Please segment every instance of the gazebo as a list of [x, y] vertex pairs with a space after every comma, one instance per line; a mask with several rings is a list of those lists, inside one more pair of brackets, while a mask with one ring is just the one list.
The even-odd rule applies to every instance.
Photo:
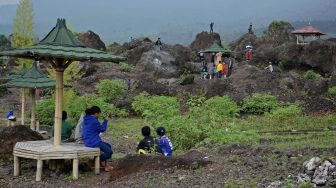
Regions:
[[[308, 37], [313, 37], [314, 39], [318, 38], [319, 40], [322, 35], [326, 35], [327, 34], [323, 33], [319, 30], [310, 25], [309, 25], [302, 28], [292, 31], [291, 34], [294, 34], [296, 36], [297, 40], [297, 44], [310, 44], [304, 40]], [[300, 37], [302, 40], [302, 42], [300, 42]]]
[[213, 53], [217, 54], [215, 60], [214, 55], [211, 56], [213, 56], [212, 58], [214, 62], [217, 62], [216, 65], [220, 59], [218, 58], [222, 58], [223, 54], [226, 56], [230, 56], [231, 52], [231, 50], [221, 47], [218, 43], [219, 42], [214, 42], [209, 48], [202, 52], [207, 53], [213, 54]]
[[[55, 85], [55, 81], [49, 78], [39, 70], [37, 66], [37, 62], [34, 62], [32, 68], [25, 73], [21, 76], [10, 80], [6, 85], [8, 86], [6, 87], [12, 87], [24, 89], [29, 89], [32, 98], [31, 113], [31, 121], [30, 128], [34, 131], [36, 127], [35, 106], [36, 108], [35, 90], [38, 88], [45, 88], [54, 87]], [[24, 107], [24, 100], [23, 98], [22, 104]], [[24, 123], [24, 116], [22, 118]]]
[[74, 61], [90, 61], [111, 62], [118, 63], [126, 60], [126, 58], [113, 55], [102, 51], [89, 48], [82, 44], [74, 35], [71, 31], [67, 29], [65, 19], [58, 19], [56, 25], [47, 35], [47, 36], [34, 46], [25, 47], [8, 50], [0, 52], [0, 56], [7, 56], [32, 59], [36, 61], [43, 60], [51, 64], [51, 66], [56, 70], [56, 87], [55, 91], [56, 95], [55, 108], [55, 124], [53, 145], [48, 142], [42, 141], [44, 142], [18, 142], [15, 146], [13, 154], [14, 154], [14, 175], [20, 175], [20, 158], [29, 158], [37, 160], [36, 180], [39, 181], [41, 180], [43, 165], [43, 160], [56, 159], [73, 159], [73, 177], [78, 179], [78, 159], [85, 157], [95, 157], [95, 172], [99, 174], [99, 148], [87, 148], [81, 145], [69, 144], [61, 144], [61, 128], [63, 101], [63, 89], [64, 85], [63, 80], [63, 74], [65, 69]]
[[[22, 68], [17, 72], [8, 76], [1, 78], [1, 79], [9, 81], [14, 79], [18, 79], [22, 77], [28, 70], [29, 69], [27, 69], [25, 64], [23, 64]], [[25, 115], [25, 88], [21, 88], [20, 94], [21, 96], [21, 124], [24, 125]]]

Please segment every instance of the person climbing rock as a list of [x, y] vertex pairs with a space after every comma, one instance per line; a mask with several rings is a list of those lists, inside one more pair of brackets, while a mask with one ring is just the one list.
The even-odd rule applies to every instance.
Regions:
[[265, 66], [265, 70], [268, 70], [270, 77], [271, 78], [273, 78], [273, 73], [274, 69], [272, 63], [273, 62], [269, 62], [269, 64], [266, 68]]

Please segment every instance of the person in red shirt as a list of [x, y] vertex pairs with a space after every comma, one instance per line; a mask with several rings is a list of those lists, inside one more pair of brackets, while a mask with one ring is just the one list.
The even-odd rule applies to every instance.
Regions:
[[227, 64], [224, 62], [222, 67], [222, 71], [224, 78], [227, 76], [228, 70]]

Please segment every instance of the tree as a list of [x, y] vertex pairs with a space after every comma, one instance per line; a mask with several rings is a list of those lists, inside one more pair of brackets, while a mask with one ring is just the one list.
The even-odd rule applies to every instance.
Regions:
[[[33, 5], [32, 0], [20, 0], [19, 4], [16, 11], [16, 16], [14, 20], [13, 26], [12, 47], [15, 48], [34, 45], [35, 44], [34, 33], [34, 26], [33, 9]], [[31, 65], [31, 61], [27, 60], [22, 60], [21, 58], [18, 62], [21, 67], [24, 63], [25, 64], [30, 67]]]
[[278, 45], [283, 43], [287, 41], [293, 40], [293, 35], [292, 37], [291, 33], [294, 29], [294, 28], [289, 22], [281, 21], [273, 21], [268, 27], [268, 29], [263, 33], [265, 34], [264, 36], [267, 40], [271, 40]]

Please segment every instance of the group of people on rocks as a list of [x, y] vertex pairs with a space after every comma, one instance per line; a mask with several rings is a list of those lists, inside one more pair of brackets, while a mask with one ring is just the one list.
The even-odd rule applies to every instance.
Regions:
[[200, 57], [201, 65], [200, 69], [201, 75], [201, 79], [213, 79], [217, 78], [218, 79], [231, 77], [229, 76], [232, 74], [233, 64], [232, 59], [229, 57], [223, 57], [223, 53], [220, 52], [216, 54], [214, 53], [213, 53], [211, 58], [210, 69], [207, 62], [205, 60], [203, 51], [202, 53], [201, 51], [199, 55]]
[[[75, 130], [75, 139], [78, 144], [83, 144], [87, 147], [96, 148], [100, 148], [101, 153], [100, 158], [100, 166], [106, 171], [112, 171], [112, 166], [107, 162], [112, 156], [113, 152], [111, 144], [105, 141], [101, 138], [101, 134], [107, 130], [109, 118], [109, 114], [105, 116], [102, 123], [98, 120], [101, 116], [101, 109], [97, 106], [93, 106], [90, 108], [85, 110], [85, 113], [82, 114], [79, 120]], [[144, 138], [139, 143], [136, 150], [137, 154], [160, 154], [164, 156], [172, 156], [173, 148], [172, 143], [166, 134], [165, 127], [160, 127], [155, 130], [159, 138], [155, 139], [151, 136], [151, 130], [149, 126], [144, 126], [141, 131]], [[72, 129], [70, 124], [67, 120], [67, 112], [63, 111], [62, 116], [62, 128], [61, 137], [62, 141], [71, 141]], [[53, 132], [54, 126], [52, 129], [52, 134]]]

